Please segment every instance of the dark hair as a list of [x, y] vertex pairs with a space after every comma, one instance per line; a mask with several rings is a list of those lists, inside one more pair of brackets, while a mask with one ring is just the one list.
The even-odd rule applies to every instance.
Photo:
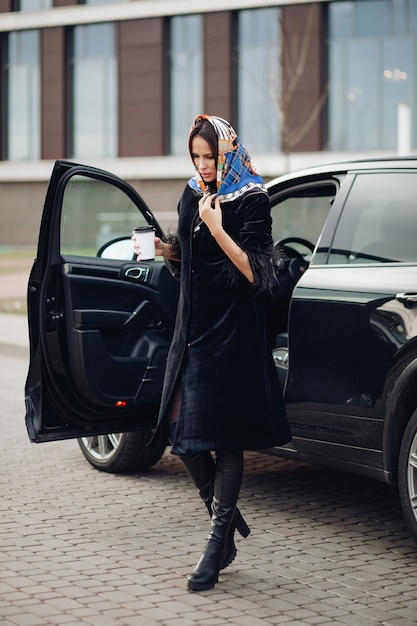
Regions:
[[218, 140], [217, 135], [211, 123], [207, 119], [200, 118], [193, 127], [190, 133], [189, 138], [189, 152], [192, 157], [192, 141], [195, 136], [201, 136], [209, 145], [211, 150], [215, 156], [216, 164], [217, 168], [218, 146]]

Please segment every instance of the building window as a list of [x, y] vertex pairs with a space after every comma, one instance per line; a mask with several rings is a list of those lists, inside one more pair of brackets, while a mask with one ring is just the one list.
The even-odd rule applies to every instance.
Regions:
[[417, 88], [416, 69], [417, 48], [416, 5], [415, 0], [356, 0], [356, 1], [329, 2], [329, 148], [333, 150], [392, 150], [397, 148], [397, 129], [398, 107], [400, 103], [407, 103], [411, 108], [413, 120], [412, 146], [417, 148], [417, 113], [415, 109], [415, 96]]
[[106, 4], [112, 4], [119, 3], [128, 2], [131, 0], [84, 0], [80, 3], [89, 4], [87, 5]]
[[72, 132], [70, 133], [71, 155], [77, 158], [104, 157], [117, 157], [117, 137], [118, 133], [117, 114], [117, 68], [115, 34], [114, 24], [105, 23], [74, 27], [72, 32], [70, 56], [70, 88], [72, 92]]
[[40, 158], [40, 66], [39, 59], [40, 39], [38, 30], [26, 30], [28, 31], [11, 32], [8, 37], [6, 70], [7, 86], [7, 158], [11, 160], [30, 160]]
[[53, 0], [15, 0], [14, 5], [14, 10], [24, 12], [32, 12], [41, 10], [45, 10], [53, 8]]
[[238, 12], [238, 69], [237, 73], [238, 83], [237, 103], [238, 113], [238, 133], [251, 152], [277, 152], [280, 148], [280, 104], [281, 82], [280, 55], [280, 8], [266, 8], [268, 9], [245, 10]]
[[203, 113], [203, 103], [204, 99], [203, 86], [203, 19], [201, 15], [172, 17], [170, 24], [170, 121], [171, 136], [170, 140], [171, 154], [182, 155], [187, 153], [187, 139], [193, 119], [199, 114]]

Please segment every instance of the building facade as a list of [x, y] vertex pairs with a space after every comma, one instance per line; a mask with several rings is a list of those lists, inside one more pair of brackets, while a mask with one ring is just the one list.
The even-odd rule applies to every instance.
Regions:
[[85, 0], [0, 0], [1, 119], [0, 124], [0, 244], [34, 244], [49, 176], [55, 159], [72, 160], [108, 169], [134, 184], [165, 227], [175, 226], [175, 208], [185, 180], [193, 173], [187, 153], [187, 136], [193, 116], [203, 111], [230, 119], [252, 154], [259, 170], [266, 178], [303, 166], [354, 155], [397, 153], [399, 142], [399, 111], [406, 112], [402, 150], [417, 150], [416, 72], [417, 56], [417, 2], [413, 0], [326, 0], [313, 2], [249, 0], [112, 0]]

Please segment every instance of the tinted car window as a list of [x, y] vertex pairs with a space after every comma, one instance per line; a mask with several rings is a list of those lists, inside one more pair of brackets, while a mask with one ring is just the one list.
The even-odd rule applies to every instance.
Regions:
[[291, 247], [304, 256], [310, 257], [304, 244], [297, 242], [298, 238], [310, 243], [310, 253], [317, 242], [335, 196], [337, 192], [336, 182], [326, 182], [320, 181], [297, 186], [285, 192], [271, 197], [272, 234], [275, 243], [288, 239]]
[[332, 264], [410, 262], [417, 261], [417, 177], [415, 173], [407, 172], [379, 173], [360, 174], [355, 177], [337, 228], [328, 262]]
[[[130, 237], [133, 227], [147, 224], [145, 218], [139, 211], [132, 199], [121, 189], [105, 181], [96, 179], [81, 175], [74, 175], [66, 186], [62, 206], [61, 233], [61, 254], [66, 255], [96, 256], [102, 247], [120, 237]], [[128, 242], [126, 259], [132, 259], [132, 245]]]

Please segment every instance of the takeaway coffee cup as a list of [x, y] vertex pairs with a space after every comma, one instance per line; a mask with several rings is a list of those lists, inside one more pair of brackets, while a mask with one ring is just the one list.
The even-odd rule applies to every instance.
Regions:
[[133, 235], [135, 239], [137, 244], [140, 248], [140, 258], [142, 261], [151, 260], [155, 259], [155, 230], [153, 226], [140, 226], [133, 229]]

